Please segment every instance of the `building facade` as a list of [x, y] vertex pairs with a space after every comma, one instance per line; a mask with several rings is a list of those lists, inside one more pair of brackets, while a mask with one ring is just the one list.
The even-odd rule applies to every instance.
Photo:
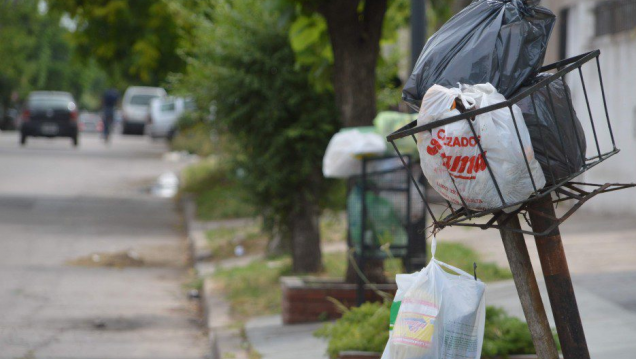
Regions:
[[[584, 174], [582, 180], [589, 183], [627, 183], [636, 182], [636, 0], [607, 0], [603, 1], [567, 0], [545, 0], [540, 3], [551, 9], [557, 16], [557, 23], [551, 39], [545, 63], [550, 63], [560, 59], [573, 56], [597, 49], [601, 51], [600, 62], [609, 115], [616, 143], [622, 152]], [[607, 127], [600, 84], [597, 78], [597, 70], [594, 63], [584, 67], [583, 75], [588, 94], [592, 116], [597, 128], [602, 152], [612, 149], [612, 144]], [[589, 210], [610, 214], [622, 212], [636, 215], [636, 189], [607, 193], [590, 201], [585, 207]], [[591, 124], [578, 72], [572, 72], [565, 78], [572, 89], [574, 107], [587, 135], [587, 158], [597, 154], [596, 144], [593, 139]]]

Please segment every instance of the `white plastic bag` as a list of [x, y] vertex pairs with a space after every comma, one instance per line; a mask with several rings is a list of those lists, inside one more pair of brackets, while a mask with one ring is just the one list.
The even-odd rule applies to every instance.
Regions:
[[[464, 206], [463, 199], [467, 207], [474, 210], [485, 210], [503, 206], [502, 202], [493, 180], [478, 146], [479, 140], [506, 204], [522, 201], [534, 192], [532, 178], [538, 190], [545, 186], [545, 178], [538, 162], [535, 158], [528, 131], [520, 108], [513, 104], [514, 119], [507, 107], [476, 116], [472, 123], [477, 137], [475, 137], [467, 121], [463, 120], [419, 133], [417, 137], [421, 167], [431, 186], [453, 205]], [[506, 100], [490, 83], [470, 86], [462, 85], [458, 88], [449, 89], [436, 85], [430, 88], [424, 96], [418, 117], [418, 126], [461, 114], [455, 107], [455, 100], [459, 99], [466, 109], [483, 108]], [[532, 176], [531, 180], [523, 154], [525, 152]], [[523, 152], [515, 128], [516, 123], [523, 146]]]
[[365, 155], [381, 155], [385, 153], [387, 148], [387, 142], [383, 137], [376, 133], [365, 133], [355, 129], [338, 132], [334, 135], [330, 141], [323, 158], [323, 173], [326, 178], [346, 178], [361, 173], [361, 162], [358, 157]]
[[[419, 272], [415, 272], [410, 274], [397, 274], [396, 277], [397, 290], [392, 303], [390, 310], [389, 337], [389, 341], [392, 335], [393, 329], [397, 314], [401, 305], [401, 303], [407, 291], [408, 291], [419, 275]], [[390, 359], [390, 345], [387, 345], [382, 355], [381, 359]]]
[[[428, 266], [421, 270], [404, 295], [392, 333], [382, 359], [479, 359], [481, 355], [485, 321], [485, 286], [483, 282], [476, 280], [464, 271], [434, 259], [436, 242], [433, 238], [432, 251], [433, 257]], [[444, 271], [443, 267], [459, 275], [455, 275]]]

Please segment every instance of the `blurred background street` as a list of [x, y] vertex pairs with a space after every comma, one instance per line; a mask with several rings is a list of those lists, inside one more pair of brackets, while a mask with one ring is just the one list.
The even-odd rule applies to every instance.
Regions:
[[[12, 0], [0, 1], [0, 359], [360, 359], [379, 359], [389, 342], [390, 315], [398, 313], [397, 275], [421, 271], [431, 263], [433, 233], [437, 239], [435, 258], [469, 273], [464, 282], [472, 287], [476, 278], [486, 283], [485, 299], [449, 296], [472, 306], [451, 326], [480, 330], [443, 337], [444, 347], [465, 350], [463, 358], [557, 359], [590, 359], [629, 359], [636, 359], [636, 190], [636, 146], [636, 70], [636, 0]], [[439, 333], [442, 303], [433, 301], [435, 317], [423, 312], [416, 330]], [[558, 205], [563, 240], [541, 227], [555, 222], [550, 199]], [[419, 283], [411, 296], [439, 297]], [[501, 235], [501, 226], [525, 230], [525, 236]], [[508, 98], [509, 110], [482, 111]], [[395, 328], [413, 332], [405, 316]]]
[[207, 347], [197, 316], [197, 306], [183, 295], [183, 287], [188, 281], [186, 245], [182, 223], [172, 200], [151, 196], [150, 188], [160, 174], [180, 169], [182, 163], [163, 160], [166, 145], [162, 142], [154, 143], [144, 137], [115, 137], [111, 147], [106, 147], [96, 133], [82, 136], [81, 150], [75, 149], [66, 141], [34, 139], [27, 148], [18, 148], [16, 132], [0, 135], [0, 167], [0, 303], [0, 358], [202, 358]]

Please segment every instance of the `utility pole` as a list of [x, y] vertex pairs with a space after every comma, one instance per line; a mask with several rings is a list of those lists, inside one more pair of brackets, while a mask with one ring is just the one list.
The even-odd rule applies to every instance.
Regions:
[[[411, 14], [410, 18], [411, 30], [411, 59], [410, 68], [413, 69], [422, 50], [425, 44], [427, 37], [426, 4], [426, 0], [411, 0]], [[419, 270], [425, 266], [427, 257], [426, 235], [423, 240], [412, 241], [409, 246], [409, 270]], [[416, 227], [427, 228], [427, 214], [424, 209], [422, 216], [420, 223], [424, 224]], [[429, 185], [425, 184], [422, 186], [424, 189], [423, 196], [423, 201], [427, 202], [426, 189]], [[409, 230], [415, 230], [413, 227]], [[409, 192], [408, 196], [412, 195]]]
[[411, 0], [411, 14], [410, 18], [411, 28], [411, 69], [413, 69], [422, 50], [425, 44], [427, 36], [426, 31], [427, 31], [426, 8], [426, 0]]

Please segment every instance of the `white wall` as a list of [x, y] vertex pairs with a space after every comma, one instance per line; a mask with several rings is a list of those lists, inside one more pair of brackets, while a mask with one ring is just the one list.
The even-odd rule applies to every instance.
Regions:
[[[616, 144], [621, 152], [582, 175], [584, 181], [592, 183], [636, 182], [636, 30], [618, 34], [599, 37], [594, 37], [594, 1], [582, 1], [572, 5], [569, 13], [567, 51], [569, 57], [596, 49], [601, 50], [600, 61], [609, 114]], [[596, 63], [589, 63], [583, 67], [583, 73], [602, 152], [612, 150], [603, 104]], [[598, 196], [585, 205], [588, 210], [607, 213], [625, 212], [636, 215], [636, 189], [628, 189]], [[587, 157], [597, 155], [596, 146], [593, 139], [591, 126], [578, 73], [573, 71], [566, 79], [572, 90], [575, 110], [584, 127], [587, 137]]]

